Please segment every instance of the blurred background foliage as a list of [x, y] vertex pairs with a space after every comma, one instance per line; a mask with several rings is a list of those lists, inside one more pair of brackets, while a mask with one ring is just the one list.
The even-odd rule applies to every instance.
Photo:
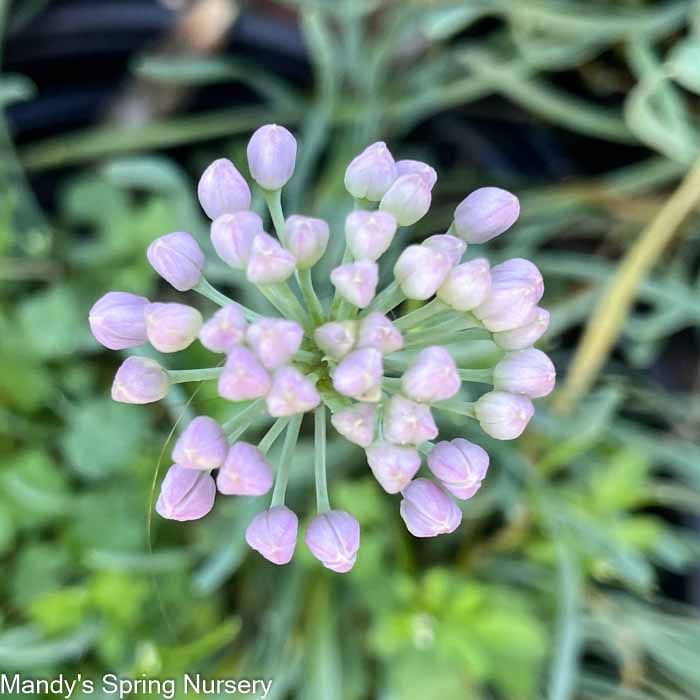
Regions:
[[[4, 55], [0, 210], [0, 669], [32, 676], [121, 674], [166, 677], [197, 670], [211, 677], [273, 678], [273, 699], [486, 700], [694, 700], [700, 697], [700, 620], [697, 615], [700, 491], [698, 326], [700, 321], [699, 149], [700, 3], [689, 0], [333, 0], [306, 2], [24, 0], [3, 6]], [[488, 252], [493, 261], [518, 255], [532, 258], [544, 272], [553, 323], [544, 345], [559, 366], [560, 388], [516, 444], [491, 442], [471, 423], [445, 421], [443, 431], [472, 438], [489, 449], [493, 467], [479, 496], [464, 505], [465, 521], [457, 536], [424, 542], [411, 539], [399, 520], [397, 503], [374, 484], [358, 451], [334, 437], [329, 447], [333, 503], [356, 514], [364, 531], [359, 565], [345, 578], [322, 571], [301, 546], [294, 565], [277, 570], [247, 551], [242, 530], [260, 506], [253, 500], [221, 499], [210, 517], [193, 524], [146, 523], [155, 475], [177, 421], [196, 411], [224, 418], [230, 410], [206, 385], [194, 396], [174, 391], [164, 405], [130, 407], [112, 403], [107, 390], [119, 358], [100, 351], [89, 334], [85, 317], [93, 300], [111, 288], [170, 298], [148, 266], [143, 251], [152, 238], [172, 230], [191, 230], [207, 247], [207, 227], [193, 195], [197, 176], [208, 162], [225, 154], [244, 168], [244, 146], [253, 127], [276, 120], [295, 130], [301, 153], [285, 209], [326, 216], [337, 232], [350, 203], [341, 186], [344, 167], [366, 143], [381, 138], [401, 157], [421, 157], [440, 166], [433, 213], [409, 235], [445, 231], [455, 203], [476, 185], [499, 184], [522, 196], [522, 221]], [[292, 504], [301, 514], [311, 512], [309, 428], [292, 468]], [[231, 270], [212, 263], [207, 275], [247, 305], [259, 305]], [[211, 365], [211, 355], [195, 346], [172, 358], [172, 369]], [[493, 350], [485, 342], [454, 350], [477, 367]], [[327, 255], [329, 267], [338, 256], [339, 235]]]

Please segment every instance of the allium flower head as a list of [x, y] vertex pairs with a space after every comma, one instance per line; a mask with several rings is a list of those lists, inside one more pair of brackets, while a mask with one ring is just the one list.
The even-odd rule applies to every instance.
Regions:
[[[211, 222], [211, 240], [216, 253], [228, 266], [245, 273], [232, 276], [231, 290], [247, 283], [267, 305], [251, 308], [224, 294], [204, 278], [204, 254], [190, 233], [176, 232], [157, 238], [146, 253], [153, 268], [178, 291], [193, 290], [221, 308], [202, 317], [198, 305], [156, 302], [125, 292], [110, 292], [95, 303], [88, 318], [93, 335], [103, 346], [121, 351], [147, 343], [165, 353], [184, 350], [198, 337], [205, 349], [225, 356], [208, 368], [167, 369], [151, 357], [128, 356], [114, 375], [113, 400], [139, 405], [159, 401], [175, 383], [214, 381], [220, 399], [238, 404], [222, 422], [199, 415], [185, 427], [172, 449], [174, 463], [163, 480], [156, 510], [164, 519], [193, 520], [208, 514], [218, 497], [266, 498], [246, 530], [246, 542], [271, 563], [281, 565], [290, 562], [297, 544], [298, 516], [285, 504], [290, 465], [314, 473], [317, 510], [304, 535], [307, 546], [324, 567], [343, 574], [354, 566], [360, 549], [360, 527], [353, 514], [333, 508], [327, 481], [327, 433], [328, 413], [336, 434], [363, 449], [369, 468], [384, 492], [402, 495], [397, 510], [413, 536], [431, 537], [456, 531], [463, 515], [453, 499], [470, 500], [485, 482], [490, 460], [483, 447], [459, 437], [437, 442], [440, 417], [446, 412], [477, 421], [486, 435], [503, 441], [519, 437], [535, 412], [532, 400], [551, 393], [556, 371], [548, 356], [532, 347], [548, 329], [549, 313], [539, 305], [544, 291], [543, 277], [532, 262], [517, 257], [492, 267], [481, 252], [472, 256], [472, 247], [505, 231], [516, 221], [520, 207], [516, 196], [494, 187], [474, 191], [458, 205], [452, 225], [400, 250], [392, 269], [382, 256], [406, 237], [400, 227], [411, 226], [427, 214], [438, 173], [427, 163], [395, 159], [382, 141], [369, 146], [346, 167], [345, 187], [355, 200], [336, 218], [344, 219], [344, 230], [334, 231], [321, 219], [282, 210], [282, 189], [294, 172], [297, 142], [286, 128], [267, 124], [252, 134], [247, 150], [249, 171], [269, 209], [270, 234], [259, 215], [250, 210], [251, 192], [238, 167], [224, 158], [214, 161], [200, 178], [198, 197]], [[489, 367], [463, 367], [474, 332], [480, 340], [491, 337], [494, 360]], [[326, 265], [332, 237], [346, 243], [343, 256]], [[314, 450], [304, 444], [304, 461], [294, 454], [299, 440], [315, 440]], [[424, 454], [431, 478], [416, 478], [422, 464]], [[313, 412], [313, 430], [302, 418]], [[382, 289], [380, 278], [394, 275]], [[263, 317], [258, 308], [276, 309]], [[320, 296], [314, 285], [325, 284]]]

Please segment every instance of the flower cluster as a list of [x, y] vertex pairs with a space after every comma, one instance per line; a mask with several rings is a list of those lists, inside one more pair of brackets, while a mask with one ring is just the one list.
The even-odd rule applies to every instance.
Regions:
[[[437, 174], [428, 164], [410, 160], [395, 161], [384, 143], [371, 144], [348, 165], [344, 183], [356, 205], [345, 221], [345, 255], [329, 277], [335, 289], [333, 299], [320, 300], [314, 288], [310, 269], [324, 256], [331, 232], [326, 221], [296, 214], [284, 219], [280, 191], [294, 173], [297, 141], [283, 126], [267, 125], [254, 132], [247, 149], [249, 172], [264, 194], [277, 237], [265, 232], [263, 219], [252, 210], [249, 185], [230, 160], [218, 159], [202, 174], [197, 196], [211, 222], [211, 242], [220, 259], [243, 274], [278, 311], [281, 317], [266, 318], [224, 296], [203, 277], [205, 256], [192, 234], [178, 231], [154, 240], [146, 253], [153, 268], [178, 291], [196, 290], [222, 307], [205, 322], [198, 310], [185, 304], [156, 302], [125, 292], [109, 292], [92, 307], [89, 320], [94, 337], [107, 348], [121, 350], [149, 343], [164, 354], [182, 350], [198, 339], [209, 351], [226, 356], [220, 366], [195, 370], [167, 370], [153, 359], [130, 355], [117, 370], [111, 394], [119, 402], [142, 404], [161, 400], [174, 382], [217, 380], [219, 396], [239, 405], [236, 414], [223, 425], [204, 415], [193, 419], [177, 439], [156, 507], [162, 517], [183, 521], [200, 518], [210, 511], [217, 495], [261, 496], [273, 490], [271, 504], [251, 521], [245, 536], [250, 546], [276, 565], [290, 562], [297, 544], [298, 517], [284, 504], [288, 473], [304, 413], [314, 412], [317, 515], [306, 528], [305, 541], [312, 553], [328, 568], [343, 573], [354, 567], [360, 543], [360, 525], [350, 513], [330, 508], [326, 479], [326, 411], [336, 432], [365, 450], [368, 466], [385, 492], [401, 495], [400, 513], [410, 533], [421, 538], [454, 532], [463, 514], [453, 499], [469, 499], [477, 492], [490, 464], [486, 450], [462, 438], [439, 442], [433, 411], [451, 411], [477, 419], [486, 434], [505, 441], [520, 436], [534, 412], [531, 399], [547, 395], [554, 386], [555, 370], [547, 355], [532, 347], [548, 328], [549, 313], [538, 305], [545, 287], [538, 269], [526, 259], [511, 259], [493, 267], [482, 256], [462, 262], [468, 244], [481, 244], [508, 230], [519, 216], [519, 199], [504, 190], [488, 186], [472, 192], [457, 207], [449, 230], [403, 249], [394, 266], [394, 280], [378, 294], [379, 258], [388, 250], [400, 227], [411, 226], [428, 213]], [[502, 351], [500, 360], [490, 369], [459, 368], [447, 348], [471, 337], [490, 338]], [[241, 439], [263, 412], [276, 419], [257, 446]], [[492, 386], [474, 403], [460, 400], [458, 396], [463, 381]], [[275, 474], [268, 458], [268, 451], [285, 434]], [[394, 313], [407, 299], [428, 302], [403, 315]], [[416, 478], [424, 455], [433, 478]]]

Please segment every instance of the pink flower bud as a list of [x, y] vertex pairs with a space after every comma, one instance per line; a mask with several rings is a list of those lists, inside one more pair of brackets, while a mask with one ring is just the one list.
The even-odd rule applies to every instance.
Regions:
[[167, 372], [154, 360], [142, 357], [128, 357], [118, 369], [113, 382], [111, 393], [112, 399], [119, 402], [133, 404], [145, 404], [155, 402], [161, 399], [167, 394], [170, 387], [170, 380]]
[[222, 465], [226, 457], [228, 450], [227, 440], [222, 428], [215, 420], [206, 416], [199, 416], [192, 420], [177, 441], [172, 454], [173, 461], [180, 466], [192, 469], [210, 470], [217, 469]]
[[330, 419], [333, 427], [344, 437], [349, 441], [362, 447], [367, 447], [373, 442], [377, 417], [375, 405], [370, 403], [357, 403], [348, 408], [333, 414]]
[[530, 399], [524, 396], [512, 394], [501, 391], [492, 391], [485, 394], [478, 399], [474, 406], [475, 415], [485, 433], [498, 440], [509, 440], [514, 439], [521, 435], [529, 422], [534, 412], [534, 408]]
[[200, 341], [208, 350], [218, 353], [228, 353], [235, 347], [244, 342], [246, 330], [246, 323], [243, 312], [237, 304], [230, 304], [218, 310], [203, 326], [199, 334]]
[[346, 219], [345, 226], [346, 241], [354, 260], [367, 260], [376, 261], [391, 245], [397, 229], [397, 222], [393, 215], [387, 212], [358, 210], [349, 214]]
[[384, 142], [376, 142], [368, 147], [352, 160], [345, 172], [344, 182], [346, 190], [354, 197], [358, 199], [366, 199], [372, 201], [379, 201], [393, 183], [397, 176], [396, 166], [393, 157]]
[[151, 303], [146, 308], [145, 315], [148, 339], [157, 350], [167, 353], [180, 351], [186, 348], [197, 338], [203, 323], [201, 313], [195, 308], [180, 303]]
[[451, 269], [446, 279], [437, 292], [437, 297], [457, 311], [468, 311], [477, 307], [487, 299], [491, 286], [490, 266], [487, 260], [483, 258], [479, 258], [461, 264]]
[[432, 190], [437, 181], [437, 173], [431, 166], [421, 161], [405, 159], [396, 162], [397, 173], [399, 177], [410, 174], [418, 174], [423, 178], [428, 187]]
[[531, 398], [538, 398], [546, 396], [553, 390], [556, 376], [556, 371], [549, 357], [543, 352], [534, 348], [530, 348], [509, 353], [495, 366], [493, 374], [494, 389], [525, 395]]
[[100, 344], [112, 350], [117, 350], [135, 347], [145, 344], [147, 338], [145, 316], [144, 312], [149, 303], [147, 298], [124, 292], [108, 292], [95, 303], [89, 312], [89, 324], [93, 335]]
[[211, 224], [211, 241], [219, 257], [233, 269], [245, 269], [248, 262], [253, 241], [256, 236], [264, 233], [262, 219], [255, 213], [251, 211], [240, 211], [235, 213], [222, 215]]
[[305, 536], [305, 541], [312, 554], [327, 568], [339, 573], [345, 573], [351, 570], [355, 564], [360, 544], [360, 527], [358, 521], [346, 511], [332, 510], [314, 517], [308, 527]]
[[378, 312], [372, 312], [365, 317], [360, 323], [357, 343], [357, 347], [373, 347], [385, 355], [401, 350], [404, 345], [403, 336], [397, 327], [384, 315]]
[[295, 138], [286, 128], [276, 125], [265, 125], [253, 133], [247, 148], [247, 156], [250, 173], [254, 180], [263, 188], [271, 191], [280, 189], [288, 182], [294, 171], [296, 158], [297, 144]]
[[283, 367], [274, 373], [272, 386], [266, 398], [267, 409], [270, 416], [275, 417], [282, 417], [310, 411], [317, 407], [321, 402], [321, 398], [314, 384], [309, 378], [293, 367]]
[[216, 486], [213, 479], [208, 472], [187, 469], [175, 464], [168, 470], [162, 484], [160, 493], [156, 506], [156, 510], [163, 518], [180, 521], [188, 521], [202, 518], [210, 512], [214, 504], [216, 493]]
[[197, 286], [202, 278], [202, 269], [204, 265], [204, 254], [198, 244], [190, 234], [180, 231], [159, 237], [149, 245], [146, 255], [154, 270], [167, 282], [180, 292], [184, 292]]
[[368, 401], [375, 402], [379, 400], [381, 392], [381, 384], [383, 373], [382, 354], [374, 348], [363, 348], [354, 351], [347, 355], [336, 367], [333, 376], [333, 387], [341, 394], [355, 399], [359, 401]]
[[462, 519], [462, 512], [447, 494], [438, 486], [429, 480], [421, 478], [410, 483], [403, 492], [403, 499], [400, 505], [400, 513], [410, 533], [417, 537], [431, 537], [454, 532], [460, 524]]
[[273, 563], [279, 565], [287, 564], [292, 558], [296, 546], [298, 527], [298, 518], [292, 511], [285, 506], [276, 506], [255, 516], [246, 531], [246, 540], [250, 547], [260, 553], [264, 558]]
[[318, 262], [324, 254], [329, 240], [329, 226], [323, 219], [294, 215], [286, 219], [285, 228], [287, 240], [287, 246], [296, 259], [297, 267], [302, 270], [310, 268]]
[[333, 359], [338, 360], [345, 356], [354, 346], [357, 334], [357, 327], [358, 325], [356, 321], [343, 321], [337, 322], [335, 321], [324, 324], [316, 329], [314, 333], [314, 339], [317, 345], [325, 354]]
[[225, 495], [258, 496], [268, 493], [272, 486], [273, 480], [271, 467], [260, 450], [256, 447], [246, 442], [237, 442], [230, 449], [224, 463], [217, 476], [218, 491]]
[[491, 268], [491, 289], [485, 301], [473, 310], [474, 315], [481, 320], [486, 328], [493, 332], [510, 330], [524, 324], [543, 295], [544, 286], [541, 274], [534, 264], [525, 259], [515, 258]]
[[419, 454], [414, 448], [395, 445], [385, 441], [379, 441], [366, 449], [366, 454], [369, 466], [378, 482], [387, 493], [394, 494], [403, 490], [411, 481], [421, 466], [421, 458]]
[[456, 395], [460, 389], [461, 383], [458, 370], [453, 359], [450, 354], [445, 348], [438, 346], [431, 346], [421, 351], [417, 356], [414, 362], [402, 376], [402, 387], [405, 394], [416, 401], [428, 403], [436, 401], [446, 400]]
[[455, 236], [447, 234], [438, 234], [429, 237], [422, 242], [422, 245], [428, 247], [441, 253], [448, 257], [452, 266], [457, 265], [460, 261], [466, 250], [467, 246], [465, 242]]
[[268, 373], [252, 352], [246, 348], [237, 346], [228, 355], [225, 366], [218, 383], [218, 394], [224, 398], [234, 401], [240, 401], [256, 399], [266, 395], [270, 389], [272, 382]]
[[493, 340], [500, 347], [506, 350], [515, 350], [524, 349], [531, 346], [543, 336], [549, 327], [550, 319], [550, 313], [546, 310], [538, 306], [534, 307], [522, 326], [510, 330], [493, 333]]
[[508, 191], [494, 187], [483, 187], [472, 192], [456, 207], [454, 219], [455, 228], [459, 236], [469, 243], [483, 243], [499, 235], [509, 229], [516, 221], [520, 212], [520, 205], [517, 197]]
[[333, 269], [330, 276], [331, 281], [343, 298], [359, 308], [366, 308], [374, 298], [378, 281], [378, 267], [375, 262], [367, 261], [360, 261], [350, 264], [342, 265]]
[[292, 253], [283, 248], [276, 239], [265, 233], [261, 233], [254, 238], [251, 249], [246, 271], [247, 280], [255, 284], [271, 284], [283, 282], [291, 276], [295, 269], [295, 259]]
[[479, 446], [464, 439], [458, 438], [450, 442], [446, 441], [438, 442], [428, 456], [428, 465], [433, 474], [440, 480], [443, 486], [458, 498], [465, 500], [470, 498], [479, 490], [482, 481], [485, 477], [489, 466], [489, 457], [486, 451]]
[[251, 324], [247, 329], [246, 338], [247, 342], [265, 368], [270, 370], [278, 368], [288, 363], [298, 351], [301, 345], [304, 333], [303, 329], [297, 322], [284, 319], [263, 318]]
[[222, 158], [216, 160], [209, 165], [202, 175], [198, 185], [198, 197], [201, 205], [207, 216], [213, 220], [223, 215], [249, 209], [251, 202], [251, 194], [248, 184], [230, 160]]
[[444, 254], [429, 247], [418, 245], [411, 245], [402, 252], [397, 261], [394, 268], [394, 275], [406, 297], [415, 300], [426, 300], [435, 294], [437, 290], [443, 283], [452, 267], [450, 259]]
[[389, 401], [384, 418], [384, 435], [389, 442], [401, 445], [408, 444], [417, 445], [423, 442], [434, 439], [439, 433], [429, 407], [398, 395], [394, 395]]
[[380, 210], [392, 213], [400, 226], [409, 226], [417, 222], [429, 211], [431, 203], [431, 188], [423, 175], [412, 173], [397, 178], [382, 198], [379, 206]]

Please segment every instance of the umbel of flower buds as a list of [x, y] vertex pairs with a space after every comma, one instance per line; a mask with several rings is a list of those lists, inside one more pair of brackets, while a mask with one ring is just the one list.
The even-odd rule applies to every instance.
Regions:
[[[297, 147], [295, 137], [284, 126], [264, 125], [253, 134], [247, 148], [248, 170], [270, 214], [255, 214], [245, 167], [220, 157], [203, 172], [196, 194], [211, 223], [211, 244], [222, 262], [217, 270], [232, 269], [229, 297], [204, 278], [205, 255], [191, 234], [179, 231], [156, 238], [145, 252], [154, 270], [178, 291], [198, 293], [220, 307], [215, 311], [196, 303], [193, 293], [180, 300], [154, 301], [126, 292], [107, 292], [91, 309], [88, 322], [97, 342], [110, 349], [125, 351], [148, 343], [161, 353], [187, 353], [189, 367], [197, 356], [212, 353], [208, 366], [178, 370], [170, 354], [166, 361], [129, 355], [116, 370], [111, 396], [122, 403], [145, 404], [164, 399], [173, 384], [211, 381], [220, 400], [215, 404], [223, 422], [202, 414], [188, 423], [177, 438], [155, 508], [163, 518], [185, 522], [206, 516], [222, 498], [261, 499], [244, 535], [248, 545], [271, 564], [284, 565], [292, 559], [299, 539], [299, 516], [285, 503], [289, 472], [314, 474], [317, 512], [304, 516], [303, 540], [313, 556], [331, 572], [346, 573], [362, 558], [360, 525], [353, 514], [336, 508], [327, 483], [327, 460], [338, 456], [327, 448], [327, 422], [339, 436], [361, 449], [379, 488], [395, 496], [395, 513], [415, 537], [438, 537], [458, 530], [467, 501], [488, 485], [489, 455], [482, 446], [458, 436], [449, 441], [439, 439], [440, 418], [447, 412], [459, 416], [451, 425], [475, 418], [484, 434], [501, 441], [520, 437], [534, 414], [533, 402], [554, 390], [555, 366], [543, 351], [533, 347], [548, 329], [549, 313], [540, 305], [545, 288], [540, 272], [531, 261], [516, 257], [492, 267], [481, 249], [473, 247], [507, 231], [516, 221], [520, 206], [515, 195], [492, 186], [471, 192], [457, 207], [448, 231], [434, 230], [421, 242], [404, 230], [427, 215], [438, 174], [427, 162], [395, 159], [384, 141], [371, 144], [349, 163], [343, 180], [349, 195], [344, 223], [335, 230], [308, 212], [284, 212], [282, 188], [294, 174]], [[473, 338], [492, 341], [489, 367], [465, 367]], [[313, 413], [313, 429], [304, 421], [304, 437], [314, 434], [315, 447], [296, 454], [304, 414]], [[346, 243], [342, 258], [327, 260], [339, 244]], [[198, 337], [203, 349], [194, 354], [191, 347]], [[320, 279], [326, 284], [322, 294], [315, 292]], [[242, 284], [252, 293], [237, 296]], [[265, 304], [256, 307], [255, 292]]]

